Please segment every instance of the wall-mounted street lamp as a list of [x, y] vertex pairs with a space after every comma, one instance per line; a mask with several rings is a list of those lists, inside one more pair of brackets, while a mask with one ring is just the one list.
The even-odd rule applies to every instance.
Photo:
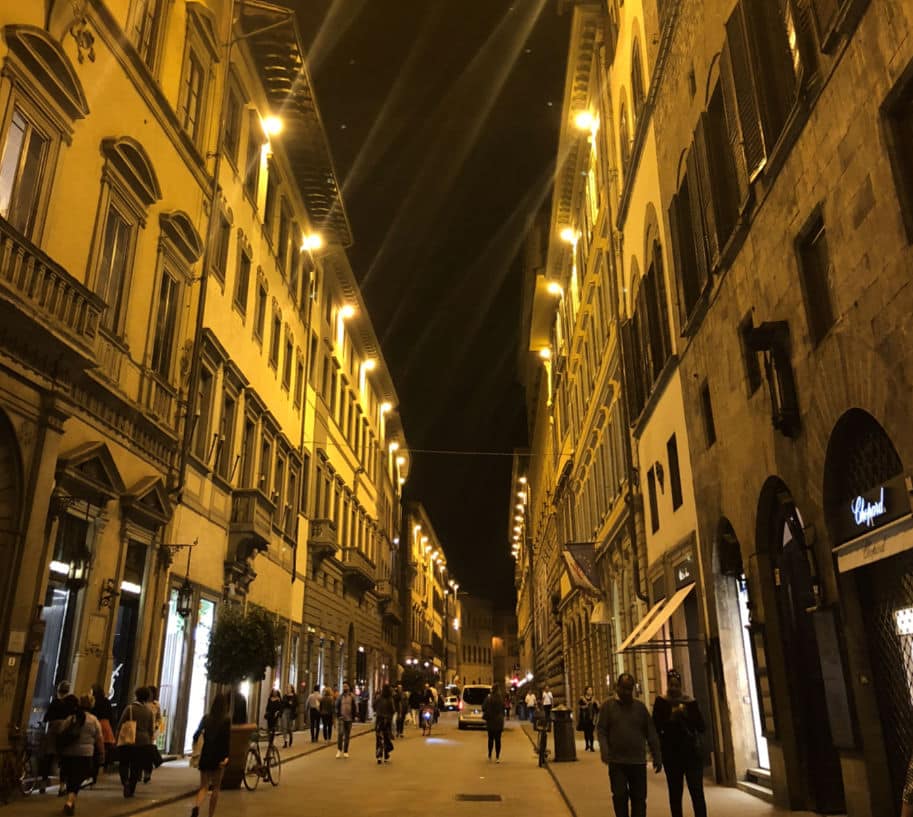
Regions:
[[99, 608], [106, 608], [112, 606], [113, 601], [121, 594], [117, 587], [117, 583], [115, 578], [108, 578], [103, 583], [101, 590], [99, 602]]

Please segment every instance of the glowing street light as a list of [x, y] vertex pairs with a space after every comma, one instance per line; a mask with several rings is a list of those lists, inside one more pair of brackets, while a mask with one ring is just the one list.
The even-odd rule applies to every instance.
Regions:
[[539, 357], [543, 360], [547, 361], [551, 359], [552, 355], [550, 347], [545, 347], [539, 350]]
[[265, 134], [270, 137], [279, 135], [283, 129], [283, 123], [282, 119], [273, 115], [262, 118], [262, 126]]
[[339, 315], [342, 320], [348, 320], [353, 317], [356, 313], [355, 307], [350, 304], [346, 304], [339, 310]]
[[319, 249], [323, 246], [323, 239], [321, 235], [316, 233], [310, 233], [302, 237], [301, 250], [305, 252], [312, 252]]
[[382, 416], [388, 414], [393, 408], [391, 402], [385, 401], [380, 404], [380, 412]]
[[563, 297], [564, 291], [560, 284], [556, 281], [553, 280], [548, 282], [547, 287], [547, 292], [552, 295], [558, 297]]
[[596, 122], [596, 119], [590, 111], [586, 110], [577, 113], [574, 119], [575, 127], [583, 131], [592, 131]]
[[388, 448], [390, 452], [395, 452], [400, 449], [400, 443], [394, 440], [389, 443]]
[[520, 476], [518, 480], [519, 484], [524, 485], [526, 485], [528, 480], [526, 476]]
[[576, 245], [579, 236], [578, 232], [571, 227], [564, 227], [559, 234], [562, 241], [572, 245]]

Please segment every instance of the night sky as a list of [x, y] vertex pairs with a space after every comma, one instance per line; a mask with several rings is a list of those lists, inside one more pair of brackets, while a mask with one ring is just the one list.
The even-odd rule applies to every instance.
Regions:
[[[517, 376], [521, 282], [518, 258], [528, 217], [549, 197], [556, 153], [570, 15], [558, 15], [556, 0], [295, 0], [313, 81], [356, 242], [349, 253], [397, 389], [408, 448], [431, 451], [506, 452], [526, 444], [525, 407]], [[507, 539], [511, 457], [415, 452], [405, 498], [423, 501], [445, 548], [450, 568], [465, 589], [507, 607], [513, 604], [513, 567]]]

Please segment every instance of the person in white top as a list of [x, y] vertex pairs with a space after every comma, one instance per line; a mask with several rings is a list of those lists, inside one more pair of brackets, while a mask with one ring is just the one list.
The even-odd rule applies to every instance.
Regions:
[[526, 709], [526, 715], [531, 724], [533, 722], [535, 710], [537, 703], [537, 697], [533, 689], [530, 689], [527, 693], [524, 701]]
[[553, 696], [548, 685], [546, 685], [542, 694], [542, 707], [545, 714], [546, 722], [550, 722], [550, 716], [553, 704]]

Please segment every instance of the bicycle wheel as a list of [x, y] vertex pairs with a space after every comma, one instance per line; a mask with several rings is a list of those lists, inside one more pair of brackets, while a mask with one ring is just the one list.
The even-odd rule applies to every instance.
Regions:
[[281, 757], [278, 748], [274, 745], [270, 745], [266, 754], [266, 762], [267, 776], [273, 786], [278, 786], [280, 781], [281, 773]]
[[259, 751], [255, 746], [251, 746], [247, 754], [243, 777], [243, 783], [248, 790], [252, 791], [256, 789], [260, 781], [262, 764]]

